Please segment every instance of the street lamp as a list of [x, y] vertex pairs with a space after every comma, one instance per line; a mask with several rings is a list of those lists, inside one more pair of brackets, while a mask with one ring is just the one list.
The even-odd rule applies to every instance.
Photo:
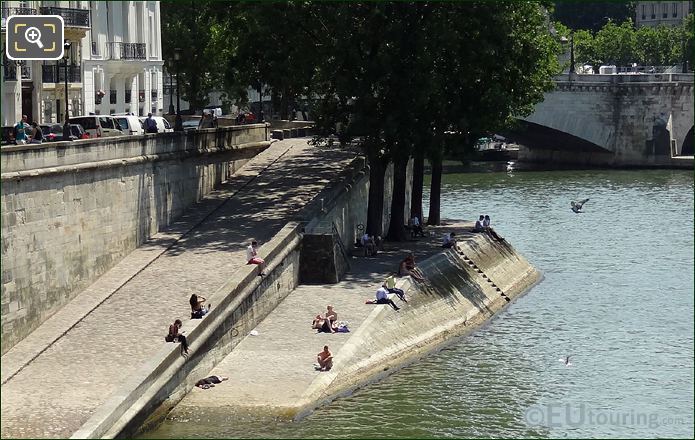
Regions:
[[176, 66], [177, 92], [177, 104], [176, 113], [175, 124], [174, 131], [183, 131], [182, 120], [180, 112], [180, 80], [179, 75], [180, 63], [182, 52], [182, 48], [174, 48], [174, 58]]
[[173, 63], [169, 62], [168, 70], [169, 78], [169, 86], [170, 102], [168, 114], [174, 114], [175, 111], [173, 101], [173, 81], [172, 68], [172, 64]]
[[68, 68], [68, 60], [71, 44], [69, 40], [65, 40], [64, 45], [64, 53], [65, 79], [65, 119], [63, 129], [63, 140], [69, 140], [71, 133], [69, 122], [69, 101]]

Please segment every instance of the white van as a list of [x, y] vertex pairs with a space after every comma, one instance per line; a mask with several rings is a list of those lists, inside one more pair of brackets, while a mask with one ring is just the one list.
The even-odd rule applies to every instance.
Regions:
[[90, 115], [88, 116], [81, 116], [71, 117], [68, 121], [72, 124], [77, 124], [81, 125], [91, 138], [121, 136], [124, 134], [117, 120], [113, 116], [101, 115]]
[[[160, 116], [151, 116], [155, 121], [157, 125], [158, 133], [173, 132], [173, 128], [165, 118]], [[139, 119], [143, 127], [145, 126], [145, 120], [148, 117], [140, 117]]]
[[138, 117], [130, 114], [111, 114], [118, 122], [123, 132], [127, 135], [139, 135], [144, 133], [143, 124]]

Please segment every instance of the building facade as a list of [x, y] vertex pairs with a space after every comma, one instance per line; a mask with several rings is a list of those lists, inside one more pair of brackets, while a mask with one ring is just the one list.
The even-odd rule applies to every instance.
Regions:
[[693, 1], [638, 1], [636, 7], [636, 16], [635, 23], [636, 27], [640, 27], [644, 26], [655, 27], [660, 25], [677, 26], [681, 25], [689, 13], [693, 11]]
[[[116, 112], [131, 112], [137, 115], [145, 115], [149, 112], [161, 115], [163, 107], [160, 5], [158, 1], [125, 1], [121, 2], [89, 1], [11, 1], [2, 3], [3, 72], [2, 83], [2, 125], [12, 125], [25, 113], [32, 120], [47, 124], [64, 122], [66, 97], [65, 76], [68, 77], [67, 105], [70, 117], [89, 113], [108, 114]], [[19, 63], [4, 58], [5, 20], [9, 15], [62, 15], [65, 25], [65, 39], [71, 43], [67, 56], [67, 67], [64, 59], [56, 61], [30, 61]]]

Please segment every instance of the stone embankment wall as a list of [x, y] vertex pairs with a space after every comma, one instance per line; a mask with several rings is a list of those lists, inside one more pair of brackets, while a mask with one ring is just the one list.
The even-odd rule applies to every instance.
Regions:
[[532, 266], [505, 241], [493, 240], [488, 234], [477, 234], [459, 243], [465, 257], [452, 250], [439, 253], [419, 264], [428, 281], [424, 284], [401, 280], [399, 287], [408, 291], [409, 303], [396, 314], [389, 306], [377, 307], [334, 356], [336, 360], [331, 371], [317, 377], [293, 408], [284, 415], [298, 418], [322, 404], [389, 373], [451, 342], [453, 338], [467, 334], [485, 323], [514, 299], [527, 291], [542, 278], [540, 273]]
[[0, 155], [2, 187], [2, 354], [22, 339], [73, 297], [161, 228], [170, 224], [184, 209], [202, 198], [246, 162], [268, 146], [265, 123], [214, 130], [210, 129], [182, 134], [170, 133], [8, 147], [3, 147]]

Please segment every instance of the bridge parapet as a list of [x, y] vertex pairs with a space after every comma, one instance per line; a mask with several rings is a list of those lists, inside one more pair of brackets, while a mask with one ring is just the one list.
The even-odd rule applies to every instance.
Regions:
[[554, 81], [559, 84], [566, 83], [596, 83], [619, 84], [646, 83], [688, 83], [692, 84], [694, 79], [695, 74], [671, 73], [660, 73], [656, 74], [562, 74], [555, 77]]

